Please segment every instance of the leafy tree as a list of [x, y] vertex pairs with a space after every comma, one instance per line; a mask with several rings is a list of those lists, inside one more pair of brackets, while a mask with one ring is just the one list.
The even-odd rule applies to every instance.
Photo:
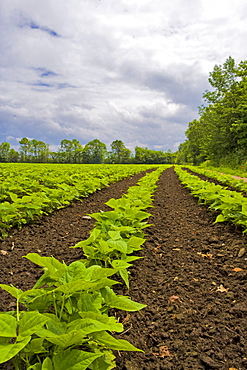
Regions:
[[135, 163], [144, 164], [163, 164], [174, 163], [175, 157], [175, 155], [171, 153], [171, 150], [166, 153], [162, 152], [164, 151], [149, 150], [148, 148], [144, 148], [136, 146], [135, 151]]
[[109, 163], [119, 163], [117, 164], [126, 163], [130, 163], [132, 152], [131, 154], [131, 150], [127, 149], [124, 144], [121, 140], [116, 140], [111, 143], [111, 152], [109, 153], [109, 157], [108, 159]]
[[8, 162], [9, 158], [10, 147], [10, 143], [6, 142], [4, 142], [0, 144], [0, 162]]
[[59, 154], [55, 158], [59, 161], [57, 162], [68, 163], [82, 163], [83, 159], [83, 149], [79, 141], [75, 139], [72, 140], [64, 139], [61, 142], [61, 146], [59, 150]]
[[25, 136], [25, 138], [23, 138], [19, 141], [20, 147], [20, 151], [21, 161], [23, 162], [27, 162], [29, 159], [29, 155], [28, 155], [30, 148], [30, 143], [29, 138], [28, 140]]
[[20, 155], [19, 155], [18, 151], [17, 151], [12, 148], [9, 151], [8, 162], [18, 162], [19, 160]]
[[216, 65], [210, 75], [209, 82], [215, 91], [207, 91], [202, 95], [209, 105], [200, 109], [200, 118], [189, 123], [189, 126], [186, 132], [187, 139], [187, 144], [179, 148], [178, 154], [178, 158], [185, 158], [196, 165], [207, 158], [215, 165], [225, 164], [234, 166], [246, 160], [247, 152], [247, 61], [241, 61], [237, 67], [233, 58], [229, 57], [222, 66]]
[[103, 163], [107, 153], [107, 149], [105, 144], [101, 142], [97, 139], [94, 139], [86, 144], [84, 148], [83, 153], [84, 163], [92, 163], [96, 164]]
[[210, 76], [208, 80], [211, 85], [216, 90], [211, 92], [207, 91], [203, 94], [203, 98], [209, 103], [214, 103], [219, 102], [235, 83], [237, 78], [235, 61], [230, 55], [226, 60], [223, 66], [219, 65], [215, 65], [213, 71], [208, 75]]
[[30, 160], [30, 161], [35, 162], [46, 162], [48, 161], [49, 151], [49, 145], [43, 142], [44, 141], [39, 141], [35, 139], [33, 139], [29, 141]]

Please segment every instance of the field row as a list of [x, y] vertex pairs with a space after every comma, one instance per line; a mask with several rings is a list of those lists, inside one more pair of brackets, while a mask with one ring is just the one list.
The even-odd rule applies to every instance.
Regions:
[[220, 173], [219, 172], [201, 168], [202, 167], [190, 166], [186, 166], [188, 169], [200, 175], [202, 175], [221, 183], [222, 184], [228, 186], [244, 193], [247, 193], [247, 183], [242, 179], [236, 179], [231, 175]]
[[[117, 295], [111, 287], [118, 282], [108, 278], [114, 275], [118, 274], [128, 286], [128, 273], [127, 269], [137, 257], [130, 255], [135, 251], [140, 250], [145, 240], [143, 230], [148, 224], [144, 220], [150, 215], [143, 210], [152, 205], [152, 195], [156, 187], [156, 183], [164, 167], [146, 175], [120, 199], [111, 199], [106, 203], [114, 210], [106, 212], [99, 212], [91, 215], [97, 222], [88, 239], [79, 243], [75, 247], [82, 248], [86, 259], [76, 261], [68, 265], [60, 262], [53, 257], [42, 257], [36, 253], [29, 253], [26, 258], [44, 268], [44, 273], [36, 283], [32, 289], [25, 292], [12, 286], [0, 284], [0, 286], [16, 299], [16, 310], [0, 314], [0, 364], [12, 359], [16, 369], [21, 369], [24, 363], [27, 370], [74, 370], [78, 369], [109, 370], [115, 367], [114, 356], [112, 350], [139, 351], [135, 347], [125, 340], [116, 339], [108, 332], [123, 332], [123, 325], [114, 317], [109, 315], [109, 310], [115, 308], [127, 311], [136, 311], [142, 309], [145, 305], [132, 301], [129, 297]], [[20, 303], [25, 307], [25, 311], [20, 310]]]
[[157, 166], [139, 165], [80, 165], [30, 164], [0, 164], [0, 235], [7, 236], [9, 229], [14, 226], [20, 227], [24, 224], [29, 222], [41, 215], [63, 207], [67, 205], [75, 199], [79, 199], [88, 195], [111, 184], [151, 168], [157, 168]]
[[182, 184], [191, 190], [191, 194], [198, 198], [200, 204], [205, 204], [209, 205], [209, 208], [217, 212], [217, 216], [215, 222], [221, 222], [228, 221], [233, 223], [239, 226], [243, 229], [243, 232], [247, 232], [247, 198], [242, 195], [241, 193], [234, 191], [227, 190], [226, 188], [207, 181], [202, 180], [196, 176], [191, 174], [177, 166], [175, 170]]

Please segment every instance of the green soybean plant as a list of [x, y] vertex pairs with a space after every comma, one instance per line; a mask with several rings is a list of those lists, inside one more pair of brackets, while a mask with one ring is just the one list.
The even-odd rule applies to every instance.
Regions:
[[110, 308], [117, 308], [128, 311], [134, 311], [142, 309], [146, 306], [133, 301], [129, 297], [119, 296], [110, 288], [118, 282], [109, 278], [118, 272], [119, 268], [103, 268], [97, 265], [87, 267], [84, 260], [72, 262], [69, 266], [52, 257], [42, 257], [35, 253], [29, 253], [26, 258], [38, 265], [43, 267], [44, 272], [32, 289], [25, 291], [0, 283], [0, 287], [12, 295], [16, 300], [16, 311], [0, 313], [0, 364], [12, 359], [16, 370], [20, 370], [24, 368], [28, 370], [75, 370], [79, 369], [108, 370], [116, 367], [112, 350], [140, 351], [127, 341], [114, 338], [111, 333], [123, 331], [123, 325], [117, 321], [115, 317], [108, 317]]
[[129, 289], [129, 281], [127, 268], [132, 265], [129, 263], [141, 257], [130, 255], [136, 251], [140, 250], [142, 245], [145, 241], [143, 229], [150, 225], [145, 221], [151, 214], [142, 210], [152, 206], [152, 195], [157, 186], [156, 183], [160, 175], [164, 168], [160, 168], [155, 171], [148, 174], [139, 180], [138, 184], [129, 188], [127, 193], [123, 195], [121, 199], [110, 199], [106, 204], [114, 210], [106, 212], [99, 212], [89, 215], [96, 220], [95, 228], [91, 232], [89, 238], [76, 244], [74, 247], [80, 247], [87, 258], [87, 263], [89, 266], [95, 264], [107, 267], [119, 268], [119, 273]]

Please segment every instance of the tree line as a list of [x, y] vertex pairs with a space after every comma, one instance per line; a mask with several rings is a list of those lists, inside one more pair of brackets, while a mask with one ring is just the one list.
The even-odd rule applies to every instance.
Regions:
[[203, 97], [208, 106], [199, 107], [199, 119], [195, 119], [189, 123], [188, 128], [186, 132], [187, 140], [180, 145], [177, 155], [177, 161], [181, 163], [192, 163], [197, 165], [207, 160], [215, 166], [224, 165], [234, 167], [246, 163], [247, 155], [247, 61], [242, 61], [237, 65], [231, 56], [228, 57], [223, 65], [215, 65], [213, 70], [209, 75], [209, 82], [213, 88], [213, 91], [204, 91]]
[[134, 156], [130, 149], [126, 148], [124, 144], [121, 140], [114, 140], [110, 146], [112, 150], [108, 151], [106, 145], [97, 139], [90, 141], [85, 146], [81, 145], [79, 141], [75, 139], [71, 140], [65, 139], [61, 141], [59, 149], [56, 151], [50, 151], [48, 143], [34, 139], [23, 138], [19, 141], [20, 147], [18, 151], [17, 151], [11, 147], [10, 143], [4, 142], [0, 144], [0, 162], [54, 163], [59, 163], [98, 164], [102, 163], [115, 164], [129, 164], [133, 163], [142, 164], [163, 164], [174, 163], [175, 158], [175, 154], [168, 150], [168, 152], [151, 150], [147, 148], [135, 147], [135, 153]]

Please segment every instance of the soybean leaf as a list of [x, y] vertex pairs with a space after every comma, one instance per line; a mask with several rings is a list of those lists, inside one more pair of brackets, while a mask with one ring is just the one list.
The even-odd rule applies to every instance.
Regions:
[[53, 257], [43, 257], [36, 253], [30, 253], [24, 257], [36, 264], [43, 267], [49, 271], [49, 275], [52, 277], [58, 277], [62, 275], [66, 269], [66, 265], [60, 262], [56, 259]]
[[81, 329], [87, 333], [88, 334], [97, 331], [107, 330], [112, 331], [120, 332], [124, 329], [122, 324], [117, 322], [115, 317], [109, 317], [106, 315], [99, 314], [94, 312], [80, 312], [81, 319], [76, 320], [69, 324], [68, 327], [71, 330], [77, 330]]
[[12, 285], [0, 284], [0, 287], [4, 290], [8, 292], [10, 294], [17, 299], [19, 299], [21, 296], [23, 292], [22, 290], [17, 288]]
[[43, 362], [41, 370], [53, 370], [53, 367], [51, 359], [48, 357], [43, 361]]
[[114, 268], [123, 269], [129, 268], [132, 265], [130, 264], [129, 264], [125, 261], [127, 260], [116, 260], [118, 259], [114, 260], [111, 263], [111, 264]]
[[19, 322], [19, 337], [24, 337], [28, 336], [32, 334], [38, 329], [44, 325], [49, 319], [49, 318], [42, 314], [34, 311], [35, 312], [25, 312], [22, 316]]
[[50, 293], [51, 292], [50, 290], [42, 289], [33, 289], [23, 292], [23, 293], [21, 297], [20, 302], [24, 304], [28, 309], [33, 311], [35, 310], [44, 311], [53, 301], [52, 297]]
[[59, 319], [50, 319], [46, 324], [47, 329], [56, 335], [60, 335], [65, 334], [67, 330], [67, 326], [65, 322], [64, 322], [59, 321]]
[[100, 353], [92, 353], [78, 350], [74, 349], [69, 349], [61, 351], [58, 354], [53, 357], [54, 370], [86, 370], [89, 365], [96, 359], [102, 356], [102, 354]]
[[102, 268], [101, 266], [95, 265], [93, 265], [88, 268], [87, 269], [85, 277], [85, 281], [86, 280], [96, 281], [106, 277], [114, 275], [118, 270], [116, 267], [115, 269], [109, 268]]
[[43, 345], [44, 339], [45, 338], [33, 338], [35, 339], [31, 339], [31, 340], [24, 349], [23, 351], [28, 353], [31, 354], [36, 354], [43, 353], [47, 352], [47, 351]]
[[128, 269], [123, 268], [125, 269], [122, 269], [119, 271], [120, 275], [124, 281], [126, 285], [128, 288], [129, 290], [129, 279], [128, 274], [129, 274], [127, 270]]
[[142, 350], [138, 349], [130, 343], [128, 341], [120, 339], [116, 339], [106, 332], [105, 331], [103, 332], [97, 332], [92, 334], [93, 339], [95, 340], [102, 345], [106, 347], [114, 350], [133, 351], [138, 351], [143, 352]]
[[216, 219], [215, 222], [215, 223], [219, 222], [223, 222], [226, 221], [226, 218], [221, 214], [219, 214]]
[[110, 238], [107, 242], [109, 246], [113, 249], [117, 250], [124, 254], [128, 253], [127, 252], [127, 243], [122, 239], [114, 240], [110, 240]]
[[3, 337], [16, 337], [16, 332], [17, 322], [15, 317], [2, 313], [4, 314], [0, 314], [0, 336]]
[[3, 363], [9, 360], [19, 353], [28, 343], [31, 339], [31, 336], [27, 336], [29, 337], [25, 337], [22, 341], [15, 342], [14, 344], [7, 343], [3, 344], [1, 342], [0, 347], [0, 363]]
[[37, 363], [33, 365], [32, 365], [27, 368], [27, 370], [41, 370], [42, 364], [41, 363]]
[[46, 333], [46, 340], [60, 347], [65, 348], [71, 346], [75, 344], [81, 344], [83, 339], [86, 337], [86, 332], [85, 334], [84, 330], [73, 330], [75, 331], [71, 331], [65, 334], [57, 335], [52, 334], [51, 336], [48, 336], [48, 331], [40, 331], [36, 333], [39, 335], [42, 333]]
[[70, 295], [74, 294], [76, 292], [84, 290], [85, 291], [95, 291], [100, 289], [104, 287], [105, 286], [110, 286], [116, 284], [117, 284], [117, 282], [113, 280], [111, 280], [107, 278], [104, 278], [98, 282], [82, 282], [81, 280], [68, 283], [61, 286], [55, 289], [54, 288], [54, 292], [58, 291]]
[[130, 299], [129, 297], [118, 295], [111, 289], [109, 287], [105, 287], [105, 288], [101, 290], [103, 296], [106, 304], [110, 307], [119, 309], [127, 311], [137, 311], [142, 309], [146, 307], [146, 305], [142, 304], [141, 304]]
[[84, 262], [80, 261], [74, 261], [68, 266], [67, 271], [67, 272], [69, 276], [69, 280], [72, 281], [81, 279], [85, 277], [87, 270], [87, 269]]
[[83, 311], [84, 312], [89, 311], [99, 313], [102, 306], [102, 297], [100, 293], [96, 292], [94, 294], [90, 294], [84, 293], [86, 294], [81, 294], [79, 299], [77, 303], [79, 311]]
[[104, 350], [103, 355], [95, 360], [91, 366], [88, 368], [95, 370], [110, 370], [115, 368], [116, 366], [114, 353], [113, 355], [112, 351], [108, 351]]

